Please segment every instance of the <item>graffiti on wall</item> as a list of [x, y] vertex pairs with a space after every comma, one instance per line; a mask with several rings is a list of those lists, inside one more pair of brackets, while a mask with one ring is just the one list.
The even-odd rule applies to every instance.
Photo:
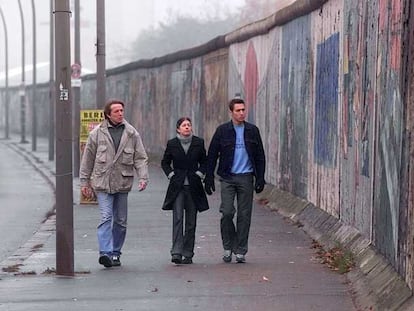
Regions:
[[335, 167], [337, 163], [336, 158], [338, 143], [338, 93], [339, 59], [339, 34], [336, 33], [318, 45], [317, 50], [315, 103], [315, 129], [314, 152], [314, 158], [317, 163], [329, 167]]
[[310, 95], [312, 70], [310, 59], [311, 48], [310, 43], [310, 17], [304, 16], [287, 25], [283, 29], [282, 34], [280, 64], [281, 77], [279, 121], [280, 125], [280, 169], [281, 173], [280, 182], [280, 187], [284, 190], [289, 191], [302, 198], [307, 198], [308, 194], [308, 162], [309, 138], [308, 131], [309, 113], [308, 113], [312, 100]]
[[247, 105], [248, 121], [255, 123], [255, 112], [257, 95], [258, 83], [259, 85], [258, 76], [258, 68], [256, 52], [251, 41], [248, 46], [246, 57], [246, 65], [245, 72], [244, 85], [245, 101]]
[[[414, 280], [412, 230], [413, 226], [412, 207], [409, 211], [405, 200], [412, 200], [412, 184], [402, 177], [413, 172], [405, 172], [404, 156], [412, 154], [411, 145], [407, 144], [406, 104], [403, 92], [405, 87], [404, 62], [400, 52], [406, 48], [414, 49], [404, 41], [405, 13], [404, 4], [410, 1], [395, 0], [349, 1], [331, 0], [312, 13], [299, 15], [290, 21], [247, 38], [241, 29], [240, 40], [229, 40], [230, 44], [196, 56], [182, 57], [162, 64], [119, 70], [107, 76], [107, 90], [111, 97], [122, 97], [131, 105], [126, 108], [126, 117], [141, 131], [147, 150], [154, 154], [162, 153], [166, 140], [174, 134], [174, 123], [179, 115], [191, 115], [198, 132], [205, 138], [207, 144], [217, 125], [229, 120], [227, 104], [228, 99], [238, 92], [248, 102], [248, 120], [258, 125], [262, 134], [267, 161], [266, 180], [275, 186], [297, 195], [358, 230], [367, 237], [372, 237], [373, 245], [409, 280]], [[82, 83], [82, 108], [95, 108], [96, 81], [91, 77]], [[16, 87], [10, 94], [11, 122], [12, 131], [19, 132], [19, 95]], [[40, 102], [45, 108], [39, 116], [47, 126], [48, 87], [44, 84]]]

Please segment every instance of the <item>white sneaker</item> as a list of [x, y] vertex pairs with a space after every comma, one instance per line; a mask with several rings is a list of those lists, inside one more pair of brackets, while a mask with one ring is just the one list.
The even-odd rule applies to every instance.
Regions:
[[244, 263], [246, 262], [245, 255], [240, 254], [236, 254], [236, 262], [239, 263]]

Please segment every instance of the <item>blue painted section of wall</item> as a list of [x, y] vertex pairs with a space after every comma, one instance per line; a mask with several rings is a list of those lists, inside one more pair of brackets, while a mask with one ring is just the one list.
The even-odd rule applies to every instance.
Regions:
[[336, 167], [336, 158], [338, 142], [338, 88], [339, 66], [339, 33], [335, 33], [317, 47], [316, 79], [315, 102], [315, 127], [314, 156], [315, 162], [326, 167]]
[[281, 173], [280, 184], [281, 189], [288, 191], [302, 198], [306, 198], [308, 190], [306, 182], [308, 177], [308, 114], [311, 98], [310, 93], [310, 83], [312, 75], [311, 64], [309, 60], [311, 41], [311, 20], [309, 16], [304, 16], [286, 25], [283, 29], [281, 51], [281, 74], [283, 78], [280, 83], [281, 87], [280, 93], [281, 95], [279, 122], [280, 126], [280, 169]]

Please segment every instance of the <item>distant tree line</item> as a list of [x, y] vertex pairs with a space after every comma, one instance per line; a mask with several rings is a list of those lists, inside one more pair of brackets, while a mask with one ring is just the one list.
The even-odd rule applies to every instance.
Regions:
[[107, 60], [109, 63], [120, 64], [129, 61], [134, 61], [142, 59], [149, 59], [161, 56], [181, 50], [191, 48], [207, 42], [216, 37], [230, 32], [246, 24], [259, 20], [272, 14], [279, 8], [291, 0], [245, 0], [244, 6], [232, 12], [228, 10], [226, 3], [221, 0], [210, 0], [210, 9], [206, 11], [203, 17], [187, 16], [180, 15], [170, 10], [168, 19], [161, 23], [156, 27], [150, 27], [140, 32], [131, 46], [127, 46], [117, 45], [115, 49], [109, 53], [112, 58]]
[[157, 57], [171, 53], [176, 51], [193, 47], [204, 43], [219, 35], [224, 34], [233, 30], [239, 25], [239, 15], [236, 16], [229, 16], [225, 19], [215, 19], [203, 21], [190, 17], [179, 17], [171, 24], [166, 24], [162, 23], [156, 28], [149, 28], [141, 32], [135, 41], [132, 46], [131, 57], [134, 59], [145, 59]]

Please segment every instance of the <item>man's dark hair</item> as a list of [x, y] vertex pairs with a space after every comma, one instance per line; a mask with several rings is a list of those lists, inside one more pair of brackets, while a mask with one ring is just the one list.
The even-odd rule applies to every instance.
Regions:
[[104, 115], [105, 119], [108, 119], [108, 115], [110, 114], [111, 110], [111, 106], [114, 104], [121, 104], [123, 108], [124, 107], [124, 103], [121, 100], [117, 99], [109, 99], [106, 103], [104, 107]]
[[234, 98], [232, 99], [231, 99], [228, 106], [229, 106], [230, 111], [233, 111], [235, 103], [236, 104], [245, 104], [244, 100], [240, 98]]

